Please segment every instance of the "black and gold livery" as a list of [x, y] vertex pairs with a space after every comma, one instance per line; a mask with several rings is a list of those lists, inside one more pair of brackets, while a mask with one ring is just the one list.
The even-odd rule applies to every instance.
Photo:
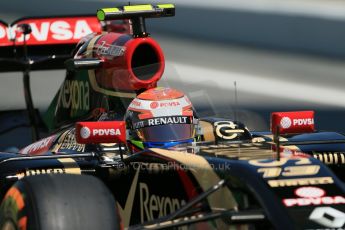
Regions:
[[[66, 57], [67, 77], [49, 108], [45, 121], [50, 129], [55, 131], [50, 136], [35, 142], [16, 153], [5, 152], [0, 154], [0, 229], [40, 230], [47, 229], [238, 229], [345, 229], [345, 204], [344, 171], [345, 135], [331, 132], [320, 132], [282, 136], [268, 132], [251, 132], [240, 122], [227, 119], [213, 118], [200, 118], [196, 141], [167, 149], [151, 148], [130, 155], [125, 143], [76, 143], [74, 121], [90, 121], [121, 120], [129, 102], [139, 93], [155, 86], [164, 71], [164, 57], [157, 43], [150, 38], [145, 26], [145, 19], [151, 17], [166, 17], [175, 15], [174, 4], [138, 5], [100, 9], [97, 16], [105, 25], [116, 26], [106, 21], [115, 19], [124, 20], [122, 25], [127, 34], [106, 30], [86, 37], [81, 41], [72, 55]], [[84, 135], [90, 135], [90, 130], [84, 130]]]

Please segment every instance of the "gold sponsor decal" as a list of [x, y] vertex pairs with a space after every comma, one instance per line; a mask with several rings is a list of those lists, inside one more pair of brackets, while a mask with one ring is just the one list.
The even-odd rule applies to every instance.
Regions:
[[118, 210], [121, 217], [122, 221], [124, 227], [128, 227], [130, 222], [132, 212], [134, 201], [136, 189], [137, 188], [139, 172], [141, 170], [137, 170], [133, 180], [126, 200], [124, 205], [119, 205], [121, 204], [117, 203]]
[[284, 168], [276, 167], [260, 168], [256, 171], [259, 173], [263, 173], [263, 178], [269, 178], [281, 176], [287, 177], [296, 176], [308, 176], [315, 175], [319, 172], [320, 166], [318, 165], [305, 165], [301, 166], [289, 166]]
[[165, 196], [160, 196], [156, 194], [152, 194], [150, 190], [149, 191], [149, 186], [145, 183], [139, 183], [140, 197], [140, 204], [141, 222], [150, 221], [167, 215], [176, 211], [177, 210], [186, 203], [184, 200], [179, 200], [181, 199]]
[[62, 174], [66, 173], [64, 168], [51, 168], [49, 169], [30, 169], [20, 173], [17, 173], [16, 175], [18, 179], [21, 179], [26, 176], [40, 175], [43, 174]]
[[69, 143], [62, 143], [60, 147], [60, 149], [66, 149], [79, 152], [84, 152], [85, 150], [85, 144]]
[[329, 184], [333, 184], [334, 182], [332, 177], [316, 177], [312, 178], [307, 178], [289, 179], [271, 180], [267, 181], [271, 188], [272, 187], [286, 187], [295, 186], [312, 185]]
[[322, 153], [313, 153], [313, 157], [314, 157], [322, 162], [326, 164], [345, 164], [345, 153], [343, 152], [324, 152]]
[[79, 166], [73, 158], [61, 158], [57, 160], [62, 163], [64, 166], [65, 173], [70, 174], [81, 174], [81, 170]]
[[248, 163], [255, 166], [264, 167], [279, 167], [285, 165], [289, 160], [293, 160], [295, 165], [303, 165], [312, 164], [312, 163], [309, 158], [298, 158], [294, 159], [286, 158], [281, 158], [280, 160], [276, 160], [268, 161], [265, 159], [257, 159], [248, 161]]
[[237, 129], [237, 124], [231, 121], [219, 121], [214, 123], [216, 135], [220, 138], [222, 139], [229, 140], [237, 138], [239, 133], [243, 133], [246, 132], [242, 129]]
[[85, 150], [85, 144], [78, 144], [76, 141], [75, 134], [75, 130], [70, 130], [66, 132], [59, 138], [58, 144], [57, 144], [52, 151], [52, 152], [56, 152], [66, 150], [66, 149], [69, 150], [80, 152], [84, 152]]

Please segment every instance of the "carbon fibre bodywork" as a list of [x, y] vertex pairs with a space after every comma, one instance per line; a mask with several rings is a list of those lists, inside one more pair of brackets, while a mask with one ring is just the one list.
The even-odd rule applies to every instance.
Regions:
[[[270, 144], [265, 143], [219, 144], [202, 143], [176, 147], [172, 150], [150, 149], [131, 155], [126, 155], [122, 161], [119, 152], [120, 146], [86, 144], [82, 145], [72, 141], [73, 130], [68, 130], [55, 137], [44, 152], [40, 153], [33, 145], [28, 150], [29, 155], [8, 154], [2, 153], [0, 163], [1, 187], [2, 195], [16, 181], [26, 176], [32, 176], [42, 174], [62, 173], [83, 174], [93, 175], [101, 179], [110, 189], [116, 198], [120, 214], [125, 227], [148, 223], [166, 217], [182, 208], [186, 204], [218, 183], [222, 180], [226, 181], [226, 186], [217, 191], [192, 209], [191, 213], [210, 213], [223, 210], [243, 211], [257, 209], [263, 210], [265, 221], [232, 223], [222, 219], [194, 224], [195, 227], [226, 228], [227, 224], [238, 226], [255, 226], [260, 229], [268, 227], [290, 229], [318, 229], [333, 225], [332, 217], [325, 217], [324, 223], [311, 219], [311, 214], [320, 208], [332, 208], [336, 214], [345, 212], [344, 197], [344, 183], [327, 167], [323, 163], [309, 155], [297, 151], [289, 154], [282, 152], [279, 161]], [[307, 189], [324, 191], [320, 196], [303, 197], [296, 194], [297, 189]]]

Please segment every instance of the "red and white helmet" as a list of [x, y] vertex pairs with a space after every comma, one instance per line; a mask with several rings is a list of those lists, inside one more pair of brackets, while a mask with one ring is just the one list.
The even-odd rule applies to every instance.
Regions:
[[127, 123], [127, 127], [130, 131], [130, 141], [142, 148], [147, 147], [161, 147], [172, 146], [171, 143], [182, 143], [188, 141], [193, 140], [195, 133], [196, 115], [192, 103], [183, 92], [171, 88], [157, 87], [146, 91], [137, 96], [130, 104], [127, 110], [125, 118]]

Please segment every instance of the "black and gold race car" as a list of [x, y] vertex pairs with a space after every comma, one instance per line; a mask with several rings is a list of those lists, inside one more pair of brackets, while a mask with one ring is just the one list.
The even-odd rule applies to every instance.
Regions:
[[[280, 112], [273, 113], [271, 119], [271, 130], [267, 132], [249, 131], [241, 122], [219, 118], [199, 118], [200, 131], [198, 141], [171, 148], [147, 148], [133, 154], [126, 146], [126, 129], [123, 117], [128, 105], [137, 94], [156, 86], [164, 71], [164, 56], [159, 44], [146, 32], [145, 19], [149, 18], [175, 16], [175, 7], [171, 4], [155, 5], [135, 5], [97, 10], [97, 16], [49, 17], [25, 18], [8, 25], [3, 22], [0, 26], [0, 31], [10, 31], [16, 36], [3, 36], [0, 40], [1, 51], [0, 71], [23, 71], [25, 96], [34, 142], [14, 153], [9, 151], [0, 153], [0, 230], [52, 229], [208, 229], [345, 229], [345, 198], [344, 194], [345, 136], [334, 132], [317, 132], [314, 127], [314, 113], [310, 111]], [[30, 89], [30, 70], [67, 68], [66, 77], [43, 119], [49, 134], [40, 140], [40, 120], [33, 106]], [[91, 132], [86, 136], [82, 132], [87, 128]]]

